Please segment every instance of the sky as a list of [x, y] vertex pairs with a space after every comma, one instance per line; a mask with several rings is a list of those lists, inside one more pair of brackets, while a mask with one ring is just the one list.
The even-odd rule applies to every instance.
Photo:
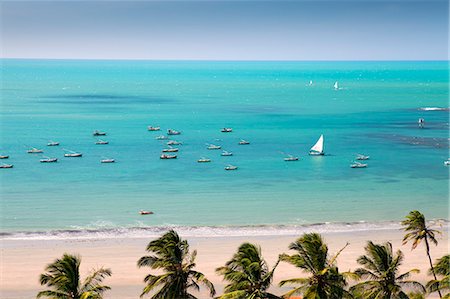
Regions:
[[0, 24], [1, 58], [105, 59], [197, 60], [448, 60], [448, 45], [449, 7], [448, 0], [334, 0], [220, 1], [216, 0], [206, 1], [154, 1], [10, 1], [0, 0]]

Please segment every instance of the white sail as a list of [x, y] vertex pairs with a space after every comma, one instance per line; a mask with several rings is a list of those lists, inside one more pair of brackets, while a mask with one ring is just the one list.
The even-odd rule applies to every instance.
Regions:
[[323, 136], [322, 134], [314, 146], [311, 148], [310, 153], [311, 154], [319, 155], [323, 155], [324, 151], [323, 150], [323, 143], [324, 141]]
[[340, 89], [339, 88], [337, 80], [334, 84], [334, 89], [336, 90]]
[[313, 81], [311, 79], [309, 82], [309, 86], [312, 86], [313, 85]]

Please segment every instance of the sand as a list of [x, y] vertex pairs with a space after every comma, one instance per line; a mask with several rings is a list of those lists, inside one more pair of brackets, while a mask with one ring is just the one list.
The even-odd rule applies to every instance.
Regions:
[[[116, 238], [118, 239], [82, 240], [1, 240], [1, 262], [0, 297], [4, 299], [14, 299], [35, 298], [37, 292], [44, 289], [38, 283], [39, 274], [44, 272], [45, 266], [56, 258], [61, 257], [63, 253], [80, 254], [82, 258], [81, 272], [83, 277], [90, 269], [102, 266], [112, 268], [113, 276], [105, 280], [106, 284], [113, 288], [104, 297], [121, 299], [138, 298], [144, 285], [143, 279], [150, 269], [142, 268], [137, 268], [136, 263], [141, 256], [146, 255], [145, 248], [151, 238]], [[221, 277], [215, 274], [215, 269], [223, 265], [233, 254], [241, 243], [247, 241], [260, 245], [264, 256], [269, 265], [274, 265], [280, 253], [289, 253], [288, 245], [300, 236], [266, 236], [262, 237], [187, 237], [192, 249], [198, 249], [197, 270], [202, 272], [215, 284], [218, 294], [222, 291], [224, 284]], [[326, 233], [322, 234], [329, 246], [330, 253], [335, 253], [349, 241], [349, 246], [342, 252], [338, 259], [338, 265], [341, 271], [353, 270], [357, 267], [356, 258], [363, 253], [367, 239], [377, 243], [388, 241], [393, 243], [394, 250], [401, 249], [405, 255], [405, 261], [400, 270], [404, 271], [414, 268], [420, 269], [421, 273], [412, 277], [416, 280], [425, 284], [431, 278], [427, 276], [428, 262], [423, 244], [411, 252], [411, 245], [400, 245], [404, 233], [399, 230], [381, 230], [373, 231], [338, 233]], [[276, 286], [281, 279], [306, 276], [301, 271], [286, 263], [280, 263], [275, 275], [272, 291], [277, 294], [283, 294], [288, 288], [281, 289]], [[432, 247], [431, 252], [433, 259], [440, 257], [448, 253], [448, 231], [439, 237], [439, 245]], [[204, 293], [200, 293], [199, 298], [207, 298]]]

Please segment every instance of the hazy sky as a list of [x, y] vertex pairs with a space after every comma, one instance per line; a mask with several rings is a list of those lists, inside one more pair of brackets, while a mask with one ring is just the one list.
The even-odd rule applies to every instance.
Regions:
[[2, 57], [11, 58], [171, 59], [255, 60], [446, 60], [448, 51], [448, 0], [365, 0], [343, 1], [339, 0], [243, 1], [88, 1], [6, 1], [1, 2], [1, 31]]

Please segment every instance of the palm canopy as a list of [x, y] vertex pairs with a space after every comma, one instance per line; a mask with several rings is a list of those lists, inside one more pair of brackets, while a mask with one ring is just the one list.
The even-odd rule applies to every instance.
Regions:
[[141, 257], [137, 262], [138, 267], [149, 267], [155, 270], [162, 270], [164, 274], [158, 275], [149, 274], [143, 279], [146, 284], [140, 297], [151, 292], [154, 292], [152, 299], [192, 299], [196, 297], [188, 292], [189, 289], [200, 290], [200, 284], [204, 285], [209, 291], [211, 298], [216, 293], [213, 284], [201, 273], [194, 270], [196, 265], [195, 260], [197, 253], [195, 249], [190, 255], [189, 250], [189, 245], [187, 241], [180, 238], [174, 230], [171, 230], [159, 238], [149, 243], [146, 250], [153, 254]]
[[380, 298], [387, 299], [397, 299], [408, 298], [403, 288], [409, 288], [424, 294], [425, 290], [423, 285], [415, 281], [407, 280], [413, 273], [418, 273], [420, 270], [414, 269], [402, 274], [398, 274], [399, 268], [404, 258], [403, 253], [399, 250], [393, 255], [392, 244], [388, 242], [384, 244], [374, 244], [370, 240], [365, 248], [367, 254], [359, 257], [357, 262], [365, 268], [357, 268], [354, 273], [358, 279], [366, 280], [353, 286], [350, 290], [358, 298], [376, 299]]
[[427, 227], [424, 215], [416, 210], [410, 212], [401, 223], [404, 227], [404, 230], [408, 233], [404, 236], [403, 243], [404, 245], [409, 241], [413, 241], [412, 245], [412, 249], [415, 249], [419, 245], [422, 240], [426, 241], [428, 248], [428, 240], [437, 245], [438, 243], [435, 236], [439, 231]]
[[[439, 290], [448, 292], [442, 298], [450, 298], [450, 255], [446, 255], [436, 261], [434, 265], [434, 270], [437, 276], [440, 276], [440, 279], [436, 279], [432, 280], [427, 283], [427, 289], [431, 292], [436, 292]], [[431, 268], [429, 272], [431, 273]]]
[[238, 251], [233, 255], [232, 259], [227, 262], [225, 266], [216, 269], [217, 273], [224, 276], [224, 280], [230, 282], [224, 289], [224, 294], [217, 298], [224, 299], [276, 299], [280, 297], [268, 292], [267, 291], [271, 284], [274, 272], [278, 264], [278, 261], [271, 271], [262, 256], [260, 247], [250, 243], [244, 243], [238, 247]]
[[64, 254], [61, 259], [57, 259], [52, 263], [47, 265], [46, 269], [47, 273], [40, 275], [40, 284], [45, 285], [51, 289], [42, 291], [37, 294], [37, 298], [44, 297], [52, 299], [102, 299], [104, 292], [110, 289], [110, 287], [101, 284], [104, 278], [112, 274], [111, 270], [102, 268], [95, 270], [82, 282], [80, 280], [80, 276], [79, 269], [81, 261], [81, 257], [74, 255]]
[[295, 294], [302, 294], [305, 299], [315, 298], [328, 299], [337, 299], [351, 296], [348, 292], [344, 290], [346, 283], [344, 276], [339, 272], [335, 262], [336, 258], [343, 249], [340, 250], [337, 255], [330, 259], [328, 255], [328, 247], [324, 242], [320, 234], [314, 233], [309, 233], [304, 235], [294, 242], [290, 244], [289, 249], [297, 251], [297, 253], [292, 255], [284, 254], [280, 255], [280, 260], [287, 262], [301, 269], [312, 276], [305, 278], [299, 278], [284, 280], [280, 282], [280, 286], [291, 284], [295, 284], [299, 286], [288, 292], [283, 296], [288, 297]]

